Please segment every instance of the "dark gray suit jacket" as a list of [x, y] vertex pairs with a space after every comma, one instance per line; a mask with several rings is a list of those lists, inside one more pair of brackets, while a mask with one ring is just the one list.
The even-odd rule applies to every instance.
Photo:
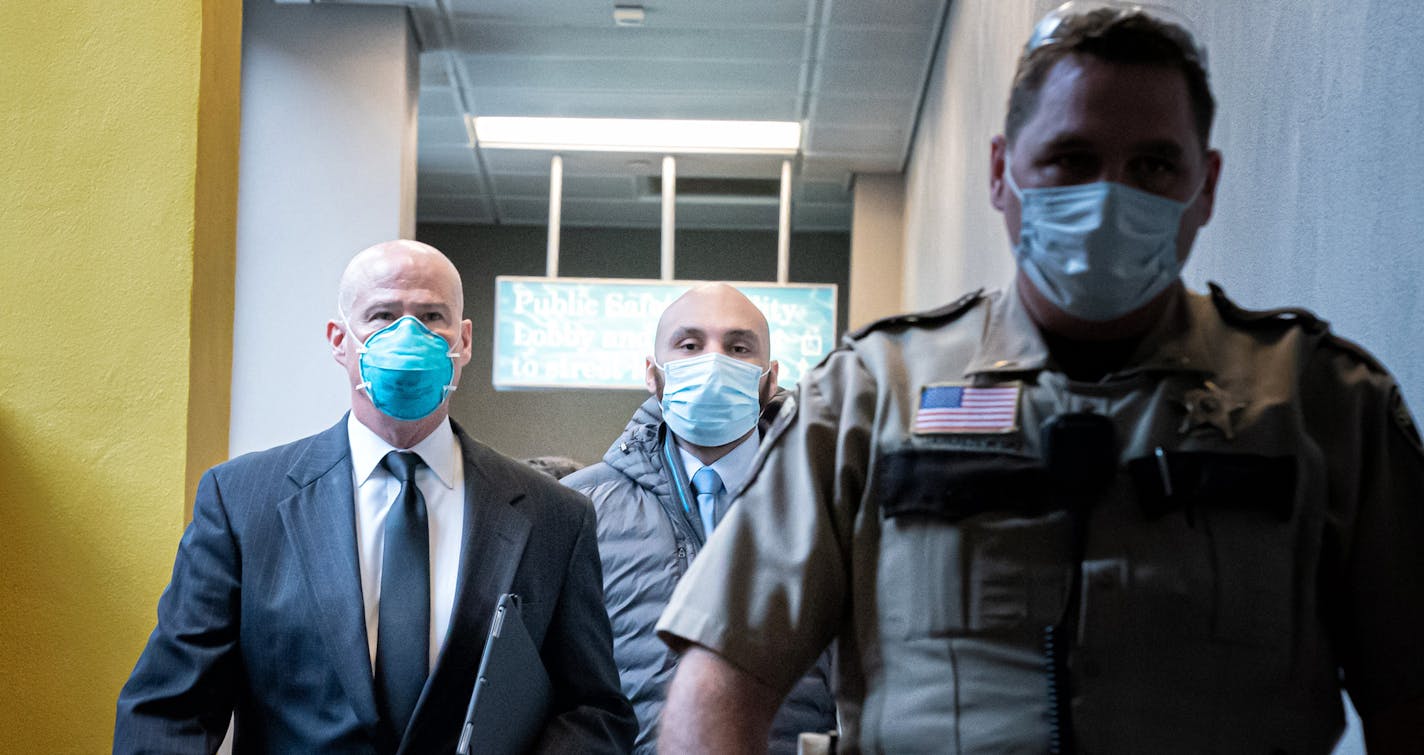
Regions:
[[[208, 471], [200, 481], [192, 521], [181, 540], [171, 582], [158, 603], [158, 624], [118, 700], [114, 752], [211, 752], [219, 746], [231, 713], [236, 715], [235, 751], [375, 753], [390, 749], [377, 742], [377, 717], [358, 566], [351, 459], [344, 420], [321, 434], [226, 462]], [[501, 594], [512, 591], [523, 597], [523, 616], [554, 684], [554, 710], [537, 748], [540, 752], [627, 752], [637, 727], [630, 706], [620, 691], [603, 597], [593, 509], [588, 501], [546, 477], [475, 442], [456, 426], [465, 464], [466, 508], [457, 590], [448, 635], [398, 750], [402, 753], [453, 753], [495, 605]]]

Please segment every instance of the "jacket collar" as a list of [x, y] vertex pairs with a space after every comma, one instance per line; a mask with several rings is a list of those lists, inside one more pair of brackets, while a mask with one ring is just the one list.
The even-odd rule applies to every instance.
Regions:
[[[286, 474], [298, 490], [278, 505], [278, 511], [306, 578], [330, 664], [359, 719], [374, 732], [378, 720], [365, 626], [356, 543], [353, 474], [344, 420], [313, 438]], [[454, 704], [464, 685], [476, 673], [484, 639], [500, 595], [508, 591], [530, 534], [531, 522], [518, 508], [524, 492], [498, 462], [496, 453], [472, 439], [453, 421], [465, 469], [465, 512], [458, 581], [448, 637], [415, 710], [404, 750], [421, 751], [415, 743], [423, 729], [418, 719], [439, 714], [430, 710]]]

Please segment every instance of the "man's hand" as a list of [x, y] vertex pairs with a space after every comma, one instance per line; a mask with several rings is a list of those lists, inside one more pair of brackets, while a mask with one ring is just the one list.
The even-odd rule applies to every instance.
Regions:
[[766, 752], [771, 723], [782, 696], [748, 673], [734, 666], [712, 651], [695, 645], [689, 647], [681, 659], [670, 688], [659, 726], [658, 749], [661, 754]]

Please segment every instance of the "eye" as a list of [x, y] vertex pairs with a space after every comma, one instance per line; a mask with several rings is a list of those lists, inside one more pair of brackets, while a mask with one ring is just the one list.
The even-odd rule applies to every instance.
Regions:
[[752, 353], [752, 349], [744, 344], [734, 344], [728, 349], [731, 353], [739, 355], [746, 355]]
[[1155, 156], [1151, 157], [1142, 157], [1134, 161], [1131, 167], [1133, 177], [1142, 188], [1150, 192], [1162, 194], [1167, 193], [1176, 188], [1181, 176], [1181, 166], [1175, 161], [1168, 159]]
[[436, 312], [430, 312], [422, 316], [422, 320], [426, 322], [444, 322], [445, 320], [443, 314]]
[[393, 314], [388, 311], [377, 311], [370, 314], [367, 318], [371, 321], [389, 321], [393, 319]]
[[700, 349], [700, 345], [697, 341], [686, 340], [675, 345], [675, 350], [685, 352], [694, 352]]
[[1052, 154], [1038, 165], [1040, 173], [1047, 179], [1047, 183], [1062, 185], [1083, 182], [1097, 174], [1099, 162], [1096, 156], [1087, 152], [1076, 151]]

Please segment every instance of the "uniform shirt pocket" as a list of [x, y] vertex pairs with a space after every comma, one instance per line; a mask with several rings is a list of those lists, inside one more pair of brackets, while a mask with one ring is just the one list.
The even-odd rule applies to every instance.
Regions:
[[883, 629], [889, 636], [906, 639], [1002, 631], [1057, 622], [1064, 604], [1071, 567], [1070, 530], [1067, 512], [1055, 508], [1046, 474], [1038, 460], [1009, 454], [913, 449], [884, 455], [877, 463], [873, 495], [883, 516], [880, 544], [877, 601]]
[[1288, 647], [1293, 618], [1293, 598], [1296, 587], [1295, 526], [1297, 465], [1295, 457], [1211, 452], [1174, 452], [1161, 457], [1132, 460], [1129, 465], [1141, 507], [1149, 522], [1180, 511], [1189, 523], [1202, 529], [1208, 549], [1213, 583], [1211, 630], [1215, 640], [1247, 645]]

